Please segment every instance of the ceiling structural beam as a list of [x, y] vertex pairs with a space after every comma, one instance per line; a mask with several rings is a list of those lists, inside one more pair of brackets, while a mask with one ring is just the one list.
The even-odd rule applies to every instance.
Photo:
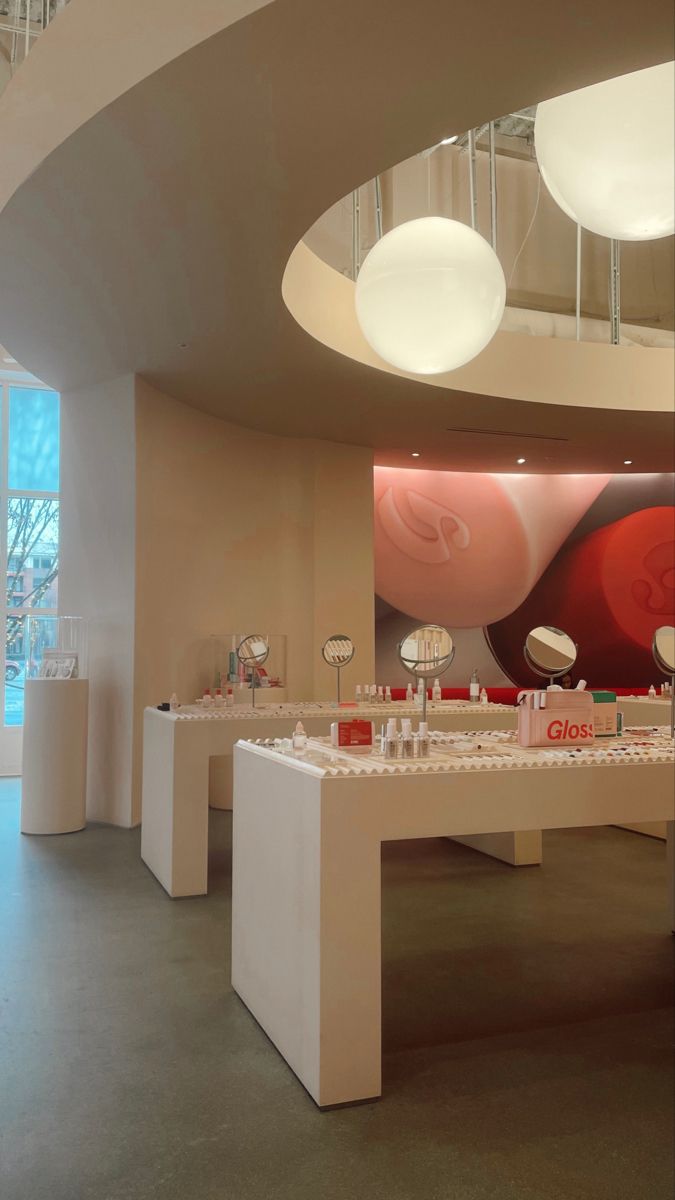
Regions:
[[497, 199], [496, 166], [495, 127], [494, 121], [490, 121], [488, 127], [489, 161], [490, 219], [490, 239], [493, 250], [497, 253]]
[[473, 230], [477, 230], [477, 198], [476, 175], [476, 133], [475, 129], [470, 129], [468, 135], [469, 163], [469, 184], [470, 206], [470, 223]]
[[356, 282], [360, 268], [360, 245], [361, 241], [360, 228], [360, 189], [358, 188], [352, 192], [352, 279]]
[[610, 239], [610, 340], [612, 345], [620, 345], [620, 324], [621, 320], [620, 287], [621, 278], [620, 269], [620, 242], [614, 239]]
[[381, 180], [379, 174], [374, 178], [375, 194], [375, 212], [376, 234], [376, 239], [380, 240], [383, 235], [382, 193], [381, 186]]

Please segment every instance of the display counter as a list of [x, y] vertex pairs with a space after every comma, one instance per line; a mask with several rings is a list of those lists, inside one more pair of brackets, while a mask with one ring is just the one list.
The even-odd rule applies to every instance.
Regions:
[[[339, 710], [329, 703], [265, 705], [264, 709], [237, 707], [233, 709], [184, 706], [172, 713], [148, 707], [144, 712], [141, 856], [171, 896], [203, 894], [207, 892], [208, 806], [232, 809], [232, 754], [235, 743], [242, 738], [274, 739], [289, 736], [299, 719], [310, 736], [328, 735], [332, 721], [358, 716], [374, 720], [377, 728], [391, 715], [419, 717], [419, 708], [402, 703], [384, 704]], [[516, 728], [516, 710], [507, 706], [451, 701], [428, 704], [428, 719], [436, 729], [451, 732]], [[539, 861], [538, 844], [529, 839], [508, 837], [474, 846], [517, 866]]]
[[605, 825], [642, 820], [669, 822], [669, 891], [673, 903], [673, 745], [668, 737], [630, 738], [585, 750], [523, 750], [502, 739], [475, 738], [473, 747], [460, 753], [436, 744], [427, 760], [391, 763], [370, 755], [355, 759], [314, 741], [303, 758], [246, 742], [235, 747], [232, 930], [232, 985], [319, 1106], [329, 1106], [373, 1098], [381, 1093], [381, 992], [380, 863], [382, 841], [505, 831]]
[[624, 726], [649, 726], [658, 727], [670, 725], [671, 702], [670, 697], [628, 696], [617, 696], [617, 707], [624, 715]]

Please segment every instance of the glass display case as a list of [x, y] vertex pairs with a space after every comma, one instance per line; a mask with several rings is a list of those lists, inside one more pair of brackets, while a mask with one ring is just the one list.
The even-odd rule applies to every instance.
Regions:
[[[203, 685], [210, 688], [233, 689], [236, 698], [240, 698], [242, 693], [250, 693], [252, 686], [258, 689], [272, 698], [285, 699], [286, 680], [286, 634], [270, 634], [264, 631], [249, 630], [243, 633], [211, 634], [212, 658], [211, 678]], [[240, 661], [237, 651], [244, 641], [253, 636], [269, 645], [269, 653], [263, 665], [253, 671]]]
[[72, 679], [88, 677], [88, 623], [84, 618], [75, 616], [43, 616], [30, 614], [25, 617], [24, 638], [26, 665], [26, 678]]

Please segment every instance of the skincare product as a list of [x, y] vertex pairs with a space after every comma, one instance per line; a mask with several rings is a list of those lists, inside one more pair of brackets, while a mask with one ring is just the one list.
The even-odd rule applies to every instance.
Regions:
[[424, 694], [426, 686], [425, 682], [421, 677], [418, 682], [417, 690], [415, 694], [415, 701], [418, 705], [422, 706], [424, 698]]
[[441, 701], [442, 697], [442, 693], [439, 679], [437, 677], [434, 681], [432, 692], [432, 701]]
[[576, 686], [576, 690], [581, 691], [586, 690], [587, 684], [586, 680], [581, 679]]
[[428, 722], [419, 722], [418, 743], [418, 753], [420, 758], [425, 758], [429, 756], [430, 745], [430, 741], [428, 733]]
[[649, 686], [648, 695], [651, 699], [656, 697], [656, 690], [653, 684]]
[[480, 682], [477, 668], [474, 668], [471, 676], [469, 688], [469, 698], [474, 701], [478, 701], [480, 696]]
[[169, 702], [169, 709], [171, 712], [175, 712], [179, 706], [178, 698], [175, 692], [171, 696]]
[[401, 723], [402, 727], [402, 757], [408, 759], [412, 758], [414, 748], [412, 736], [411, 718], [403, 718]]
[[488, 704], [488, 695], [486, 690], [483, 686], [480, 693], [480, 702], [483, 706]]
[[409, 704], [413, 702], [413, 688], [411, 683], [408, 683], [406, 691], [406, 700]]
[[307, 736], [301, 721], [298, 721], [293, 735], [292, 742], [293, 751], [296, 753], [303, 753], [306, 751], [307, 743]]
[[228, 708], [234, 706], [234, 694], [232, 688], [228, 686], [226, 697], [226, 705]]
[[361, 685], [356, 685], [355, 694], [355, 699], [357, 704], [360, 705], [362, 702], [362, 692]]
[[386, 685], [384, 699], [385, 697], [385, 702], [389, 703], [392, 702], [392, 694], [390, 685]]
[[377, 702], [377, 687], [374, 683], [370, 685], [370, 702], [373, 704]]
[[384, 703], [384, 690], [382, 686], [378, 686], [377, 693], [377, 697], [378, 703]]
[[385, 753], [385, 758], [394, 760], [397, 756], [397, 743], [396, 718], [391, 718], [388, 720], [387, 727]]

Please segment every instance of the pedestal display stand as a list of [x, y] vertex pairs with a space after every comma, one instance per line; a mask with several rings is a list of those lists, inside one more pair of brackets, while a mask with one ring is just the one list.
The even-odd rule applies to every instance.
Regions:
[[88, 679], [65, 679], [35, 678], [26, 680], [25, 689], [21, 818], [21, 832], [28, 834], [53, 834], [73, 832], [85, 828], [88, 703]]

